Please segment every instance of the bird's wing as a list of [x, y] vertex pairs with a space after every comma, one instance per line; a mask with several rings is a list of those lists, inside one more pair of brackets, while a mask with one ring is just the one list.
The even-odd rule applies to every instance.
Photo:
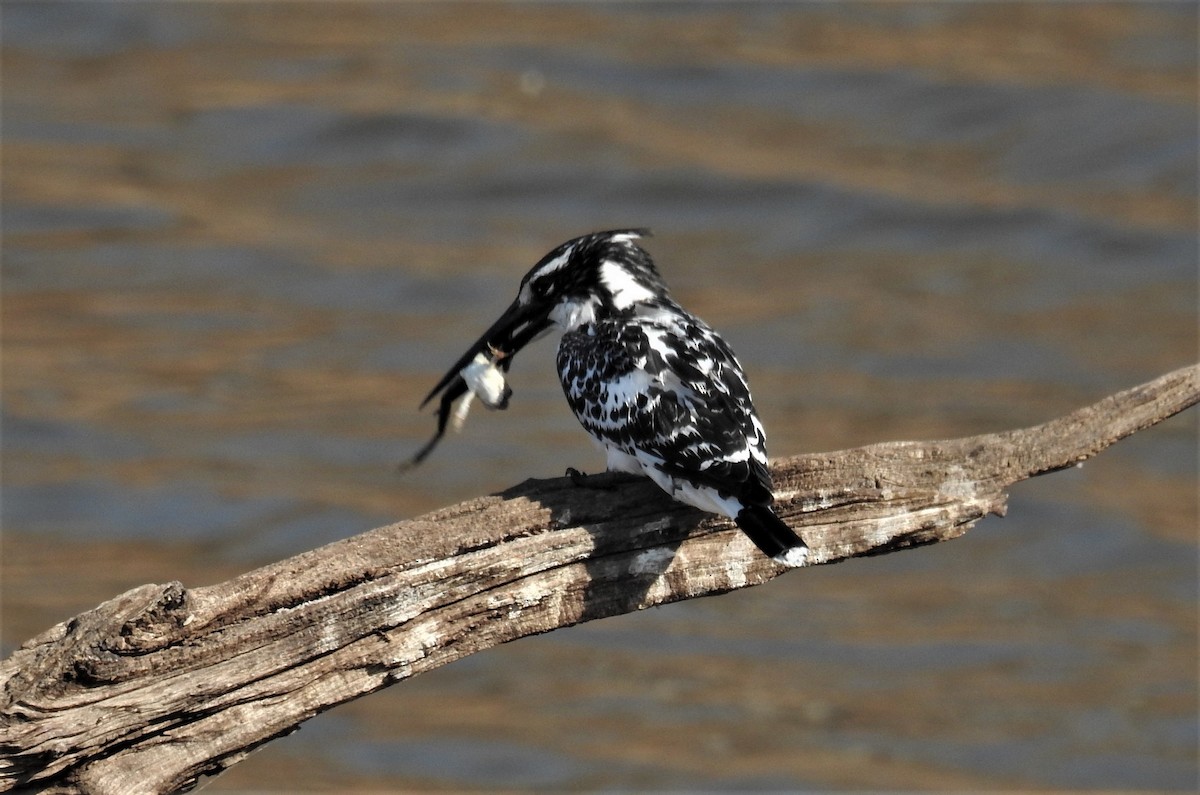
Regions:
[[642, 453], [662, 462], [654, 464], [665, 473], [762, 505], [771, 502], [771, 483], [765, 455], [765, 434], [754, 410], [745, 376], [731, 348], [706, 324], [685, 314], [673, 314], [651, 322], [629, 321], [597, 324], [590, 335], [565, 335], [558, 356], [567, 400], [588, 432], [632, 455]]

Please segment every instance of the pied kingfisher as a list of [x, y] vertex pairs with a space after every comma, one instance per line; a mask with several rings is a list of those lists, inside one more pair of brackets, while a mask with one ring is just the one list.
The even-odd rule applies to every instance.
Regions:
[[784, 566], [803, 566], [808, 551], [803, 541], [774, 513], [763, 426], [756, 415], [743, 370], [727, 343], [708, 325], [682, 308], [672, 297], [648, 253], [634, 241], [648, 233], [645, 229], [602, 231], [570, 240], [543, 257], [522, 279], [516, 300], [444, 376], [421, 405], [442, 393], [437, 435], [413, 460], [420, 461], [442, 436], [452, 401], [466, 395], [455, 416], [457, 425], [465, 418], [466, 402], [478, 395], [488, 407], [505, 407], [510, 393], [502, 372], [525, 344], [556, 326], [562, 333], [557, 354], [558, 371], [566, 398], [577, 419], [606, 454], [608, 470], [646, 475], [674, 499], [705, 511], [732, 518], [762, 552]]

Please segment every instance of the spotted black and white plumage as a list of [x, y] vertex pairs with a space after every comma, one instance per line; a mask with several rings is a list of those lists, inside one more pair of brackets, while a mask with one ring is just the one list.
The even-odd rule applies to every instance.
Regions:
[[432, 391], [427, 401], [444, 389], [443, 411], [448, 410], [447, 396], [468, 391], [462, 373], [470, 359], [486, 347], [509, 358], [530, 340], [556, 325], [562, 333], [556, 361], [567, 402], [585, 429], [606, 453], [608, 470], [644, 474], [675, 499], [706, 511], [730, 517], [766, 555], [787, 566], [804, 565], [808, 547], [771, 509], [772, 489], [765, 448], [765, 434], [754, 408], [743, 370], [729, 346], [711, 327], [682, 308], [672, 297], [647, 252], [635, 242], [646, 230], [617, 230], [578, 237], [549, 252], [522, 280], [517, 300]]

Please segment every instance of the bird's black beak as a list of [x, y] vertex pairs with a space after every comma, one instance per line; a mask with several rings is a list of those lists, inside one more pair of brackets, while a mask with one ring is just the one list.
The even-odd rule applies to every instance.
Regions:
[[456, 393], [450, 400], [466, 392], [466, 387], [460, 372], [481, 352], [486, 352], [496, 360], [498, 366], [507, 372], [513, 356], [550, 326], [547, 308], [532, 306], [522, 306], [519, 301], [514, 301], [501, 316], [453, 365], [421, 403], [422, 407], [444, 390]]

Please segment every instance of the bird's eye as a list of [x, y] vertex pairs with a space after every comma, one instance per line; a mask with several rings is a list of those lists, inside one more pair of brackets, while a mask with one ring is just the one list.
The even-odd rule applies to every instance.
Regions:
[[551, 285], [549, 279], [538, 279], [529, 284], [531, 293], [535, 298], [542, 299], [546, 298], [549, 294], [551, 290]]

